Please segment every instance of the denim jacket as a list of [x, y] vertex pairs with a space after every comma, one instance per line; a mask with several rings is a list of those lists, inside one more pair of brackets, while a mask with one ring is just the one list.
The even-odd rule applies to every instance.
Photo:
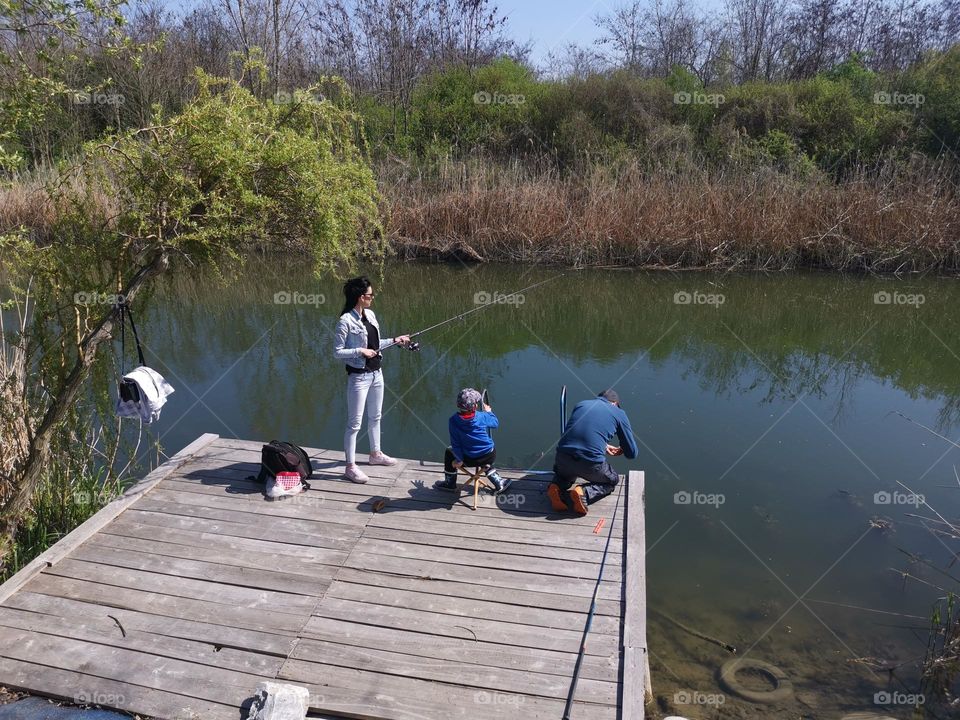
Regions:
[[[334, 354], [336, 358], [357, 369], [363, 369], [365, 365], [365, 359], [360, 350], [366, 348], [368, 343], [367, 333], [360, 315], [356, 310], [352, 309], [340, 317], [335, 328]], [[382, 349], [393, 342], [393, 338], [384, 338], [373, 311], [368, 309], [364, 312], [370, 324], [376, 327], [380, 336], [379, 349]]]

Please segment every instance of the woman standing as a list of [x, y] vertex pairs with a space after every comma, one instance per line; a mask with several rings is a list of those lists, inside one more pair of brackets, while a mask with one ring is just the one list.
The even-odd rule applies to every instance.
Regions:
[[396, 465], [396, 460], [383, 453], [380, 447], [380, 426], [384, 386], [381, 367], [382, 357], [380, 350], [391, 344], [406, 345], [411, 339], [405, 335], [385, 340], [380, 335], [380, 329], [371, 307], [375, 295], [370, 280], [363, 276], [348, 280], [344, 286], [345, 304], [335, 330], [335, 356], [346, 363], [347, 381], [347, 421], [344, 439], [346, 462], [345, 477], [354, 483], [366, 483], [369, 478], [357, 465], [355, 459], [356, 443], [365, 407], [368, 418], [368, 432], [370, 443], [369, 465]]

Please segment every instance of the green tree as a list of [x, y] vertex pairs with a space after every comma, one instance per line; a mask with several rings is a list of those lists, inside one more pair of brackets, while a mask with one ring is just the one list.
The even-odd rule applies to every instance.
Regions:
[[[181, 272], [195, 272], [207, 266], [221, 269], [242, 261], [251, 248], [280, 248], [310, 253], [317, 271], [339, 268], [361, 256], [381, 258], [387, 248], [379, 222], [377, 188], [365, 154], [362, 123], [350, 109], [350, 96], [343, 82], [332, 78], [281, 103], [257, 100], [239, 81], [197, 74], [198, 95], [181, 113], [168, 119], [159, 112], [151, 126], [110, 136], [87, 146], [80, 162], [66, 172], [53, 198], [60, 216], [56, 243], [43, 247], [23, 236], [0, 242], [0, 263], [13, 281], [31, 278], [35, 306], [29, 323], [16, 339], [26, 359], [23, 367], [40, 371], [22, 386], [26, 395], [16, 406], [32, 409], [19, 428], [23, 442], [3, 443], [16, 456], [0, 459], [0, 468], [9, 468], [0, 497], [0, 564], [8, 555], [18, 528], [51, 460], [50, 446], [83, 390], [101, 347], [110, 339], [120, 309], [110, 301], [90, 303], [90, 299], [117, 294], [130, 304], [159, 276], [175, 267]], [[93, 209], [104, 205], [101, 196], [107, 196], [113, 211], [105, 218]]]
[[92, 89], [71, 87], [67, 80], [70, 70], [85, 59], [83, 52], [89, 41], [86, 31], [92, 24], [103, 23], [108, 27], [105, 52], [120, 52], [134, 47], [122, 33], [124, 19], [121, 12], [126, 0], [0, 0], [0, 172], [7, 172], [22, 166], [25, 159], [20, 141], [23, 132], [43, 122], [73, 97], [75, 92]]

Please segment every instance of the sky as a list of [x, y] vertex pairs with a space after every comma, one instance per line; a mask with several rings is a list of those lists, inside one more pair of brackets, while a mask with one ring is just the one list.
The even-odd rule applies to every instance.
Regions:
[[536, 65], [545, 60], [551, 49], [559, 49], [570, 42], [583, 46], [592, 44], [600, 34], [594, 22], [595, 16], [609, 14], [612, 8], [622, 4], [622, 0], [496, 0], [496, 4], [501, 13], [508, 17], [508, 32], [520, 42], [532, 41], [531, 61]]

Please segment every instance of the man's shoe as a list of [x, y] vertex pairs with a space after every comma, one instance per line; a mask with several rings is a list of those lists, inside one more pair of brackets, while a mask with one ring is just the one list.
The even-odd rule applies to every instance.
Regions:
[[511, 480], [502, 478], [496, 470], [491, 470], [487, 472], [486, 477], [493, 486], [495, 494], [499, 495], [507, 490], [511, 484]]
[[569, 510], [569, 508], [563, 498], [563, 492], [556, 483], [550, 483], [547, 488], [547, 495], [550, 501], [552, 509], [556, 512], [565, 512]]
[[355, 465], [348, 465], [344, 474], [347, 479], [352, 482], [358, 484], [364, 484], [368, 482], [369, 478], [359, 467]]
[[577, 515], [584, 516], [588, 514], [588, 508], [584, 490], [580, 486], [576, 486], [570, 489], [569, 494], [571, 501], [571, 508]]
[[437, 481], [433, 487], [439, 490], [455, 491], [458, 489], [457, 478], [457, 473], [448, 473], [444, 472], [444, 481]]
[[378, 451], [370, 454], [368, 462], [369, 465], [393, 466], [397, 464], [397, 460], [387, 455], [381, 451]]

